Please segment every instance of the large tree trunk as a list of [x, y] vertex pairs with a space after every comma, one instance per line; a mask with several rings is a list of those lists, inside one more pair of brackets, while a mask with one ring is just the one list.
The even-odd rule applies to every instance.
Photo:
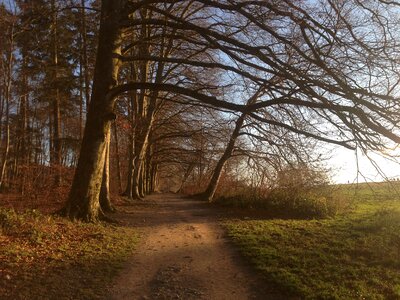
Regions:
[[117, 84], [117, 77], [120, 63], [115, 56], [121, 54], [121, 33], [119, 27], [119, 22], [120, 18], [123, 14], [123, 0], [102, 0], [102, 10], [100, 27], [99, 32], [99, 43], [97, 53], [93, 85], [93, 90], [85, 128], [77, 167], [70, 192], [68, 200], [65, 207], [65, 214], [72, 219], [81, 219], [87, 221], [97, 221], [102, 212], [100, 208], [99, 197], [103, 174], [104, 163], [106, 151], [106, 143], [107, 136], [110, 130], [111, 121], [115, 119], [115, 115], [113, 111], [114, 101], [107, 96], [108, 92]]

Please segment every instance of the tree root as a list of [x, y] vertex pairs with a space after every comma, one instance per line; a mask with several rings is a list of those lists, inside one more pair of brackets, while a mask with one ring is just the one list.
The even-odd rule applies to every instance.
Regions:
[[102, 209], [100, 207], [99, 210], [98, 217], [99, 221], [100, 221], [112, 224], [121, 224], [121, 222], [117, 220], [106, 215]]

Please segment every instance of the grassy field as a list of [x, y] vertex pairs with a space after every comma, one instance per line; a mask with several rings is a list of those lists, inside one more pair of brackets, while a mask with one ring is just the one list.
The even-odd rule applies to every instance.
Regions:
[[138, 236], [133, 229], [101, 224], [88, 224], [68, 221], [64, 219], [42, 214], [35, 210], [31, 210], [24, 213], [17, 213], [10, 209], [0, 208], [0, 299], [106, 299], [107, 289], [111, 281], [123, 264], [131, 254], [137, 242]]
[[346, 207], [334, 217], [316, 220], [286, 219], [245, 219], [228, 220], [223, 222], [230, 236], [243, 254], [263, 275], [267, 281], [289, 295], [306, 299], [400, 299], [400, 183], [374, 183], [372, 184], [346, 185], [337, 186], [334, 190], [338, 197], [344, 199]]

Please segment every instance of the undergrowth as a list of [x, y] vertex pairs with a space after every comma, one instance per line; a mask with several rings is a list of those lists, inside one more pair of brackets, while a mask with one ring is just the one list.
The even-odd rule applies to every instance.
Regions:
[[326, 171], [322, 169], [315, 169], [305, 166], [300, 167], [289, 167], [277, 173], [277, 178], [266, 186], [250, 187], [244, 187], [240, 190], [232, 193], [226, 192], [215, 199], [217, 203], [226, 206], [232, 206], [241, 208], [264, 209], [277, 216], [285, 215], [289, 217], [304, 218], [323, 218], [333, 216], [347, 208], [347, 201], [342, 197], [337, 188], [329, 184], [329, 180]]
[[113, 278], [132, 252], [138, 237], [133, 229], [101, 224], [89, 224], [77, 222], [71, 222], [61, 218], [41, 214], [35, 210], [18, 213], [11, 209], [0, 208], [0, 294], [2, 299], [105, 299], [107, 288]]
[[317, 188], [312, 190], [276, 189], [272, 190], [265, 194], [251, 193], [245, 193], [234, 195], [218, 197], [215, 202], [220, 205], [240, 208], [257, 209], [264, 209], [277, 216], [285, 216], [297, 218], [324, 218], [333, 216], [347, 209], [350, 204], [334, 187], [328, 186]]

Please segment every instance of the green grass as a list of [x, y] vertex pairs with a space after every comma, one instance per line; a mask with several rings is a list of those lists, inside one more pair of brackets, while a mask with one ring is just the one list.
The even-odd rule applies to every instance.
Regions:
[[0, 208], [0, 294], [2, 299], [105, 299], [110, 282], [131, 254], [137, 242], [138, 236], [133, 229], [101, 224], [88, 224], [76, 222], [71, 222], [61, 218], [43, 215], [36, 211], [29, 211], [20, 215], [12, 210]]
[[224, 222], [230, 236], [239, 247], [244, 256], [265, 276], [265, 280], [287, 294], [307, 299], [400, 299], [400, 197], [397, 190], [400, 186], [396, 183], [392, 185], [382, 184], [343, 185], [337, 187], [336, 192], [347, 199], [349, 204], [346, 210], [332, 218], [317, 220], [272, 219], [264, 220], [228, 220]]

